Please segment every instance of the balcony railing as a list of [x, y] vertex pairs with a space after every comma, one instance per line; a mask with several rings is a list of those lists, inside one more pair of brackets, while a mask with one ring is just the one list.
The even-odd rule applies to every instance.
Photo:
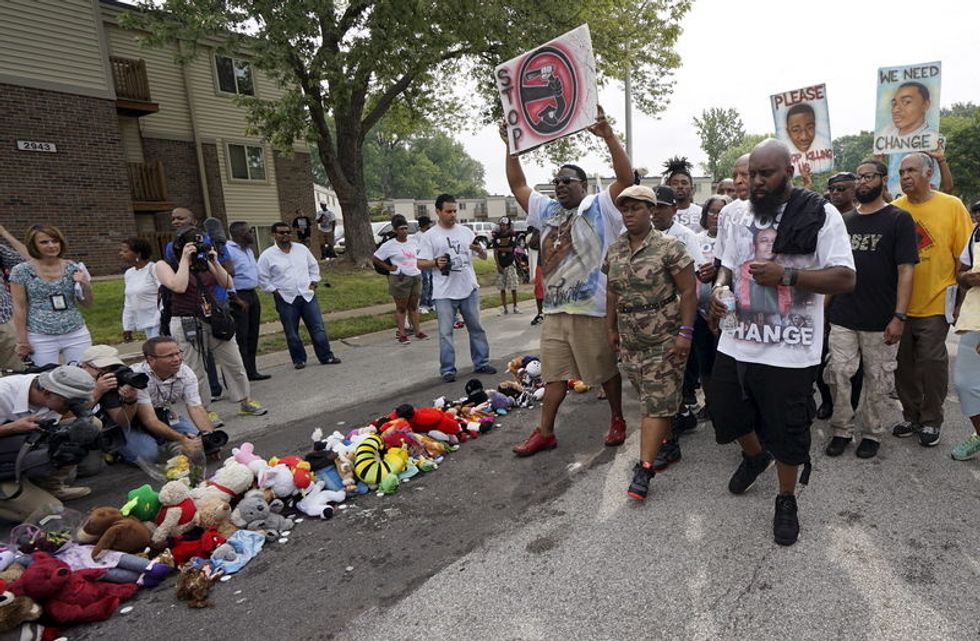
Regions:
[[120, 98], [150, 102], [151, 98], [148, 78], [146, 68], [145, 61], [141, 59], [131, 59], [111, 56], [110, 59], [116, 95]]
[[163, 203], [167, 201], [167, 190], [165, 174], [162, 162], [156, 161], [147, 163], [128, 163], [128, 173], [132, 198], [135, 204], [146, 203]]

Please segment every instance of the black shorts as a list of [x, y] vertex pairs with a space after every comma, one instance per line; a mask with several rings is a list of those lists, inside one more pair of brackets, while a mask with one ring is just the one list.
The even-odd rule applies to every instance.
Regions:
[[770, 451], [778, 462], [790, 465], [800, 465], [808, 461], [811, 438], [810, 427], [816, 412], [813, 391], [817, 367], [789, 368], [738, 362], [730, 356], [719, 352], [716, 357], [711, 378], [709, 382], [710, 412], [718, 443], [726, 444], [754, 431], [758, 434], [763, 447]]

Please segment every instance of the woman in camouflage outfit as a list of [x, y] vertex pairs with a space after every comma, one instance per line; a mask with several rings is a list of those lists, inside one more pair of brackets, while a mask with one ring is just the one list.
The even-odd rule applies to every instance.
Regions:
[[644, 406], [640, 440], [640, 461], [634, 468], [633, 479], [626, 493], [640, 502], [645, 499], [650, 481], [655, 474], [652, 465], [658, 451], [671, 430], [671, 419], [679, 411], [683, 375], [691, 345], [696, 308], [696, 284], [693, 261], [682, 242], [653, 228], [651, 216], [658, 205], [657, 193], [645, 186], [633, 186], [623, 190], [615, 202], [622, 212], [626, 232], [609, 247], [602, 269], [607, 276], [607, 331], [612, 349], [618, 352], [621, 366], [639, 394]]

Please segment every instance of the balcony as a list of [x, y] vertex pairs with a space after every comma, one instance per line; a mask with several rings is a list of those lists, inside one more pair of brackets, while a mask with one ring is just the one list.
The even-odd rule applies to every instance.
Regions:
[[116, 105], [118, 113], [138, 117], [158, 112], [160, 106], [151, 100], [149, 85], [145, 61], [141, 59], [132, 59], [110, 56], [110, 63], [116, 95]]
[[128, 173], [134, 212], [146, 212], [161, 211], [173, 208], [173, 204], [168, 201], [166, 179], [162, 162], [157, 161], [146, 163], [128, 163]]

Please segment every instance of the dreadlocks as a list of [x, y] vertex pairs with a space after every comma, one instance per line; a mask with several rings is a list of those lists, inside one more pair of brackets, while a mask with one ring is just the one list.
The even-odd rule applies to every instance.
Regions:
[[693, 166], [686, 157], [676, 156], [665, 161], [663, 165], [665, 169], [663, 175], [665, 182], [669, 181], [673, 176], [679, 173], [687, 176], [693, 182], [693, 177], [692, 172]]

